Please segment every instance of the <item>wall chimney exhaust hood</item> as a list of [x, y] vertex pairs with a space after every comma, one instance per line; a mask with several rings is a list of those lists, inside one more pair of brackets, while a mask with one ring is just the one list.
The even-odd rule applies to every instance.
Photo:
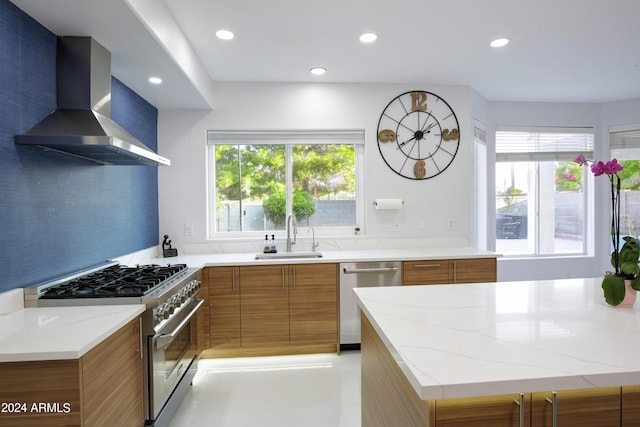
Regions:
[[100, 164], [119, 165], [170, 165], [169, 159], [160, 156], [130, 134], [110, 118], [111, 106], [111, 53], [90, 37], [58, 37], [57, 48], [57, 98], [58, 108], [24, 134], [15, 136], [15, 144], [36, 146], [47, 151], [54, 151], [89, 160]]

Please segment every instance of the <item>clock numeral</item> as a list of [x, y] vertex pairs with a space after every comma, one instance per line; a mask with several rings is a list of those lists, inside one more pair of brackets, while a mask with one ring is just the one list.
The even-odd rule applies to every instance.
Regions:
[[459, 138], [459, 133], [458, 129], [452, 129], [450, 132], [449, 129], [444, 129], [442, 132], [442, 138], [446, 141], [455, 140]]
[[396, 140], [396, 133], [392, 130], [388, 129], [384, 129], [379, 132], [378, 136], [378, 140], [383, 143], [390, 142], [392, 142]]
[[414, 111], [426, 111], [427, 107], [426, 102], [427, 98], [427, 94], [424, 92], [411, 92], [412, 102], [412, 106], [411, 110]]
[[420, 160], [415, 163], [413, 170], [414, 168], [414, 173], [415, 177], [421, 179], [425, 178], [426, 174], [426, 167], [425, 162], [424, 160]]

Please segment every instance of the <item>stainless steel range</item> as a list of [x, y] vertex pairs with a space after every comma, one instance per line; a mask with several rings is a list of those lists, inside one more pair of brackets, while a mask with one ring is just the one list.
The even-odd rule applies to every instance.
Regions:
[[143, 359], [143, 370], [144, 400], [146, 425], [159, 427], [167, 426], [192, 381], [197, 369], [197, 332], [196, 313], [205, 301], [197, 298], [201, 284], [198, 278], [199, 269], [189, 268], [184, 264], [164, 265], [141, 265], [130, 267], [111, 262], [67, 277], [25, 289], [25, 307], [120, 304], [145, 304], [147, 308], [142, 317], [142, 333], [146, 343]]

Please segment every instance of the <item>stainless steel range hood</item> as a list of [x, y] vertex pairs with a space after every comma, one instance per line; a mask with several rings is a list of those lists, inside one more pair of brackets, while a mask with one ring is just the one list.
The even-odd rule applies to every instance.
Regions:
[[15, 144], [36, 146], [46, 150], [58, 152], [86, 159], [100, 164], [127, 165], [170, 165], [169, 159], [160, 156], [130, 134], [110, 118], [111, 88], [111, 57], [110, 52], [90, 37], [65, 37], [58, 37], [57, 54], [57, 94], [58, 108], [24, 134], [15, 136]]

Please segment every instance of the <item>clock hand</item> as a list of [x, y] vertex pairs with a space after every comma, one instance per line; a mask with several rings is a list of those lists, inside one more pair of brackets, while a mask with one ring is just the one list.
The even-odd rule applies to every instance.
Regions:
[[413, 137], [399, 144], [398, 143], [398, 148], [396, 149], [399, 149], [408, 143], [416, 138], [414, 135]]
[[436, 125], [435, 121], [434, 123], [432, 123], [422, 132], [426, 133], [429, 133], [431, 128]]

